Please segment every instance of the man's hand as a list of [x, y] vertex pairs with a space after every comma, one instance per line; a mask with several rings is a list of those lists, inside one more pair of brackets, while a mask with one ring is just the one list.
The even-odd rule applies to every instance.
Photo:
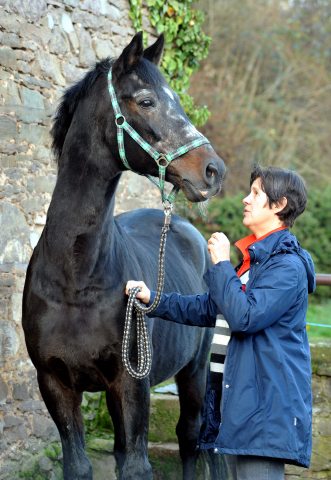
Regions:
[[136, 287], [140, 287], [140, 292], [137, 293], [136, 297], [141, 300], [144, 304], [148, 305], [150, 300], [150, 291], [144, 282], [140, 281], [135, 281], [131, 280], [127, 282], [126, 287], [126, 292], [127, 296], [129, 293], [129, 289]]
[[208, 241], [208, 250], [211, 256], [211, 259], [214, 265], [215, 264], [221, 261], [230, 260], [230, 243], [228, 239], [222, 232], [217, 232], [212, 234], [211, 238]]

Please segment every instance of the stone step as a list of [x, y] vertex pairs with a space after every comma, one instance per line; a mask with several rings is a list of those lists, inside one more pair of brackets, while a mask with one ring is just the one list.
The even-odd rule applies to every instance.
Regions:
[[[179, 455], [179, 448], [177, 443], [163, 443], [149, 442], [148, 447], [148, 452], [149, 460], [152, 465], [154, 480], [181, 480], [182, 476], [181, 469], [181, 463]], [[113, 453], [114, 441], [105, 439], [94, 439], [87, 442], [85, 450], [87, 455], [92, 464], [93, 470], [93, 480], [117, 480], [115, 459]]]

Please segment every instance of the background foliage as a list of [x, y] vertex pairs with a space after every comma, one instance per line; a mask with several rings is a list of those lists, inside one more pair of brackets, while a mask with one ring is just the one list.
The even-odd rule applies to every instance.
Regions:
[[201, 63], [202, 67], [192, 78], [190, 92], [198, 103], [207, 104], [211, 112], [211, 117], [201, 129], [227, 165], [225, 191], [234, 194], [240, 189], [246, 189], [252, 162], [267, 165], [276, 164], [299, 171], [310, 186], [318, 187], [331, 183], [331, 144], [330, 140], [331, 104], [331, 0], [221, 0], [200, 0], [199, 7], [206, 12], [205, 30], [212, 38], [209, 57]]
[[[193, 123], [197, 126], [203, 125], [211, 113], [205, 106], [198, 107], [194, 105], [194, 99], [186, 92], [190, 85], [189, 77], [199, 69], [199, 62], [208, 55], [211, 38], [206, 36], [200, 27], [204, 20], [204, 15], [202, 11], [192, 8], [193, 0], [146, 0], [146, 6], [148, 10], [150, 22], [158, 34], [165, 33], [165, 48], [161, 68], [171, 88], [179, 95], [185, 111]], [[130, 17], [133, 21], [133, 27], [138, 31], [142, 29], [142, 0], [130, 0], [131, 9]]]

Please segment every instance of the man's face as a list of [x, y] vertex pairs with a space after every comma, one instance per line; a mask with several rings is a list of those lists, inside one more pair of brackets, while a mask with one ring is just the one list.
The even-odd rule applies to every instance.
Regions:
[[245, 205], [243, 224], [258, 238], [275, 229], [282, 225], [276, 213], [280, 210], [275, 208], [270, 208], [268, 198], [265, 192], [261, 188], [261, 179], [257, 178], [253, 183], [251, 187], [251, 191], [249, 195], [242, 200]]

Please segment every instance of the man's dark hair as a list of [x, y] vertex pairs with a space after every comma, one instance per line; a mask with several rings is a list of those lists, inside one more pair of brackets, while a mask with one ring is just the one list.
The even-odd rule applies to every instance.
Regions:
[[307, 201], [307, 187], [302, 177], [295, 172], [275, 166], [266, 167], [262, 167], [258, 165], [254, 165], [250, 180], [250, 187], [257, 178], [261, 178], [261, 189], [267, 194], [270, 209], [274, 205], [281, 206], [284, 196], [287, 200], [287, 204], [284, 209], [277, 213], [282, 223], [288, 227], [292, 227], [296, 218], [305, 210]]

